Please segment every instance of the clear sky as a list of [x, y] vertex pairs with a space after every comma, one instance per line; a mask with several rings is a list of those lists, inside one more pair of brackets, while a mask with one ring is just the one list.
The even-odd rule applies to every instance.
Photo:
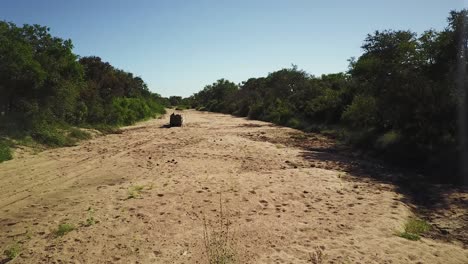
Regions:
[[432, 28], [440, 30], [446, 26], [446, 18], [450, 10], [467, 7], [468, 0], [280, 0], [0, 0], [0, 20], [10, 21], [20, 25], [25, 23], [49, 26], [53, 35], [72, 39], [75, 47], [74, 52], [81, 56], [95, 55], [117, 67], [141, 76], [148, 84], [151, 90], [166, 96], [173, 95], [188, 96], [220, 78], [225, 78], [238, 83], [252, 77], [264, 76], [271, 72], [294, 64], [314, 75], [345, 71], [350, 57], [358, 57], [361, 53], [360, 47], [367, 33], [385, 29], [408, 29], [419, 32]]

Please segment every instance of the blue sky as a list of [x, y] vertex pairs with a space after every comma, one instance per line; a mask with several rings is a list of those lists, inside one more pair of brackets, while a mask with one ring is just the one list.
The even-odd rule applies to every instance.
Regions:
[[73, 51], [81, 56], [96, 55], [115, 66], [141, 76], [148, 84], [151, 90], [166, 96], [173, 95], [188, 96], [220, 78], [225, 78], [238, 83], [251, 77], [259, 77], [293, 64], [314, 75], [345, 71], [350, 57], [358, 57], [361, 53], [360, 47], [367, 33], [385, 29], [408, 29], [419, 32], [432, 28], [442, 30], [446, 25], [446, 18], [450, 10], [467, 7], [468, 0], [308, 0], [192, 0], [0, 0], [0, 19], [20, 24], [39, 24], [49, 26], [53, 35], [72, 39], [75, 47]]

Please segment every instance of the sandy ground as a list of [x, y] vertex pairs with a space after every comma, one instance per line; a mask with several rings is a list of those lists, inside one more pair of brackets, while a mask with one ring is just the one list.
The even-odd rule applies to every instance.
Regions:
[[[353, 176], [331, 168], [318, 168], [310, 157], [306, 160], [302, 149], [278, 143], [251, 139], [253, 135], [275, 138], [287, 135], [295, 130], [219, 114], [184, 111], [185, 126], [181, 128], [163, 128], [169, 118], [148, 121], [124, 129], [124, 133], [104, 136], [85, 141], [74, 147], [48, 150], [35, 155], [26, 155], [0, 164], [0, 249], [4, 250], [16, 242], [21, 247], [21, 254], [10, 263], [207, 263], [204, 242], [205, 221], [209, 230], [217, 228], [221, 200], [224, 220], [228, 221], [230, 246], [238, 263], [313, 263], [309, 257], [321, 247], [324, 263], [468, 263], [468, 251], [461, 241], [447, 242], [425, 238], [418, 241], [409, 241], [395, 235], [411, 215], [410, 206], [402, 202], [402, 194], [395, 191], [392, 185], [349, 180]], [[54, 232], [61, 223], [72, 223], [76, 229], [61, 237], [55, 237]], [[133, 199], [129, 199], [130, 190], [136, 186], [144, 188]], [[84, 224], [91, 217], [96, 221], [91, 225]]]

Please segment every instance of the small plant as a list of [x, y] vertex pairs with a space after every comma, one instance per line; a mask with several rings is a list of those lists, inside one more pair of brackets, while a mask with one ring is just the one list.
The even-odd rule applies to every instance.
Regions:
[[94, 208], [93, 210], [90, 206], [87, 211], [88, 211], [88, 219], [87, 217], [85, 224], [84, 222], [84, 226], [88, 227], [92, 225], [96, 224], [96, 221], [94, 217]]
[[9, 247], [4, 251], [4, 255], [10, 260], [15, 259], [20, 253], [20, 247], [18, 243], [15, 243]]
[[143, 190], [144, 186], [136, 185], [135, 186], [131, 186], [128, 191], [128, 194], [127, 199], [132, 199], [139, 198], [141, 195], [141, 191]]
[[93, 216], [91, 216], [87, 218], [86, 221], [85, 226], [89, 227], [90, 226], [95, 224], [96, 222]]
[[68, 223], [64, 223], [59, 225], [57, 231], [56, 229], [55, 234], [57, 237], [62, 236], [63, 236], [68, 233], [74, 230], [75, 229], [74, 225]]
[[420, 235], [421, 235], [429, 231], [431, 228], [429, 224], [426, 221], [418, 219], [409, 219], [406, 223], [404, 227], [404, 232], [400, 232], [398, 235], [403, 238], [415, 241], [420, 239]]
[[324, 258], [325, 256], [323, 252], [324, 248], [324, 246], [316, 246], [314, 252], [310, 253], [309, 254], [309, 259], [310, 263], [315, 264], [320, 264], [324, 263]]
[[209, 227], [205, 217], [204, 220], [204, 240], [205, 252], [207, 256], [209, 264], [224, 264], [235, 263], [235, 255], [234, 251], [231, 246], [231, 242], [232, 238], [230, 237], [229, 228], [229, 219], [224, 215], [222, 206], [221, 195], [220, 196], [220, 211], [218, 219], [215, 224], [218, 228]]

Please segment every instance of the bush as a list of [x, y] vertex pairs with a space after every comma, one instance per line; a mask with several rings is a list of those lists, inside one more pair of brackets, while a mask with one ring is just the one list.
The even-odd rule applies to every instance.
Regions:
[[175, 110], [184, 110], [189, 109], [189, 107], [185, 105], [180, 105], [176, 107]]
[[10, 147], [10, 143], [9, 145], [6, 141], [0, 140], [0, 162], [6, 161], [12, 159], [12, 153]]
[[249, 111], [247, 116], [251, 119], [262, 119], [264, 111], [263, 105], [260, 103], [256, 103], [251, 106], [250, 107]]
[[67, 146], [73, 145], [72, 144], [71, 140], [66, 137], [63, 131], [59, 131], [56, 127], [48, 126], [43, 126], [38, 128], [33, 132], [32, 133], [32, 138], [38, 142], [45, 145], [54, 147]]
[[301, 122], [298, 118], [292, 118], [287, 121], [286, 126], [298, 129], [302, 128], [303, 126]]
[[346, 143], [352, 146], [360, 148], [369, 149], [374, 145], [375, 139], [375, 133], [373, 129], [355, 129], [353, 130], [343, 129], [340, 134], [340, 139]]
[[356, 128], [370, 128], [375, 126], [378, 120], [377, 117], [377, 104], [375, 98], [370, 96], [366, 96], [358, 95], [354, 99], [350, 105], [346, 107], [346, 109], [343, 113], [341, 118], [350, 126]]
[[146, 119], [151, 117], [155, 117], [159, 114], [165, 113], [165, 109], [160, 105], [154, 102], [149, 101], [142, 98], [115, 98], [112, 103], [112, 108], [109, 123], [117, 125], [130, 125], [140, 120]]
[[377, 138], [375, 145], [377, 149], [386, 149], [400, 142], [401, 138], [401, 134], [398, 132], [394, 130], [390, 130], [392, 131], [389, 131]]

